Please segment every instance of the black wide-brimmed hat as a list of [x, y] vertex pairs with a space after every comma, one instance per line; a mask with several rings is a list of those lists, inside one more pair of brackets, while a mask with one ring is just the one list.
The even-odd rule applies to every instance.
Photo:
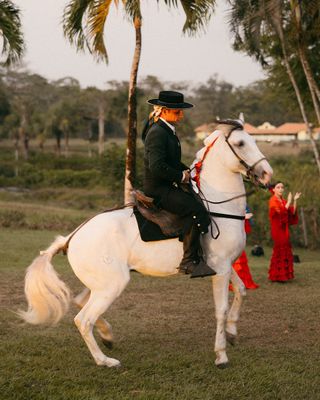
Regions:
[[152, 99], [148, 100], [149, 104], [161, 106], [172, 109], [177, 109], [192, 108], [193, 104], [188, 103], [184, 102], [184, 98], [183, 94], [175, 91], [160, 91], [159, 94], [159, 98], [157, 99]]

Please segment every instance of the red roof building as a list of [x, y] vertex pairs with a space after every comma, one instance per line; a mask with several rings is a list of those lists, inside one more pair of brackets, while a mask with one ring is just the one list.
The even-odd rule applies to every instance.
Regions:
[[[285, 123], [277, 127], [274, 126], [267, 122], [257, 127], [247, 123], [244, 124], [244, 129], [258, 141], [272, 142], [276, 143], [279, 142], [299, 140], [300, 141], [308, 140], [308, 136], [306, 126], [306, 124], [302, 123]], [[203, 139], [211, 133], [212, 133], [215, 128], [216, 124], [204, 124], [195, 129], [196, 135], [198, 139]], [[312, 128], [312, 135], [315, 140], [320, 140], [320, 127]]]

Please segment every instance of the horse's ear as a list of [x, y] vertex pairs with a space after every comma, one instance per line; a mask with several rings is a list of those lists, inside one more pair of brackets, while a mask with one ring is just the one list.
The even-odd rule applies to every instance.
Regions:
[[238, 118], [239, 120], [242, 124], [243, 126], [245, 122], [243, 111], [242, 113], [241, 111]]

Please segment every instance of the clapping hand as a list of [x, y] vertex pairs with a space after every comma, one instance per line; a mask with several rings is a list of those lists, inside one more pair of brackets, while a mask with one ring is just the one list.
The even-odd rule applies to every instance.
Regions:
[[298, 200], [300, 198], [301, 194], [301, 192], [296, 192], [294, 196], [294, 201]]

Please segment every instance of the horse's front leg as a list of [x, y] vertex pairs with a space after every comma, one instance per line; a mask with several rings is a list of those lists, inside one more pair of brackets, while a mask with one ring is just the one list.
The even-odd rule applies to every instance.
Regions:
[[234, 345], [237, 334], [237, 323], [239, 319], [240, 313], [240, 309], [242, 304], [243, 298], [246, 294], [245, 286], [242, 281], [239, 277], [237, 273], [232, 269], [231, 276], [231, 281], [233, 286], [234, 296], [233, 302], [228, 314], [226, 325], [226, 337], [228, 342], [232, 345]]
[[228, 358], [226, 352], [226, 338], [225, 325], [227, 317], [228, 307], [228, 297], [230, 276], [231, 270], [223, 274], [216, 275], [212, 278], [213, 290], [213, 294], [215, 305], [215, 312], [217, 325], [216, 330], [215, 350], [216, 356], [215, 365], [220, 368], [226, 367], [228, 363]]

